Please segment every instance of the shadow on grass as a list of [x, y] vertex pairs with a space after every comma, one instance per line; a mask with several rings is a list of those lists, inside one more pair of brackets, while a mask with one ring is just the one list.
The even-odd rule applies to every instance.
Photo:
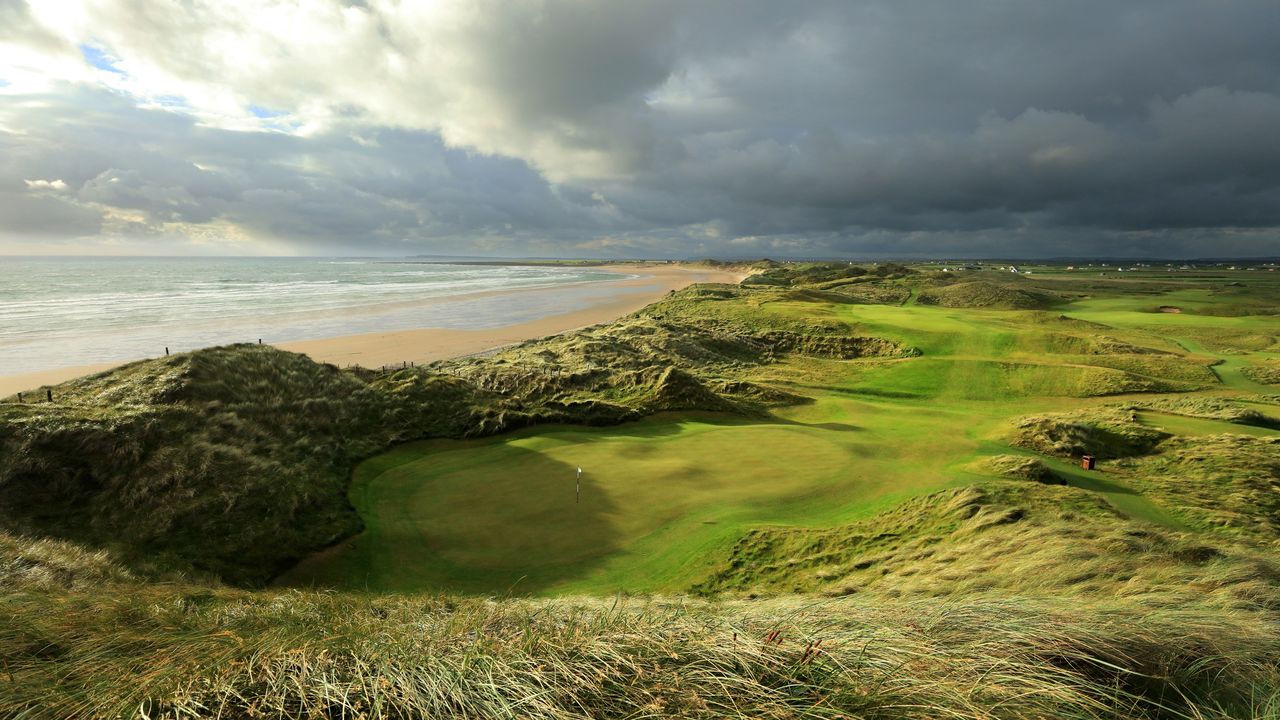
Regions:
[[851, 432], [864, 431], [863, 427], [849, 423], [835, 422], [823, 422], [807, 423], [771, 415], [768, 419], [767, 424], [780, 425], [809, 428], [840, 432]]
[[928, 396], [920, 393], [879, 389], [878, 388], [858, 387], [853, 388], [839, 387], [832, 386], [825, 389], [831, 392], [854, 396], [861, 396], [894, 399], [920, 399]]
[[1107, 480], [1100, 476], [1088, 474], [1084, 471], [1069, 470], [1058, 466], [1053, 468], [1054, 474], [1064, 480], [1070, 486], [1086, 490], [1103, 493], [1138, 496], [1140, 494], [1124, 485]]
[[493, 595], [529, 595], [585, 574], [619, 548], [617, 533], [607, 517], [627, 510], [616, 506], [597, 486], [590, 470], [583, 468], [580, 497], [576, 491], [576, 466], [510, 444], [484, 454], [479, 463], [439, 474], [433, 472], [429, 450], [417, 461], [398, 465], [353, 487], [353, 498], [366, 525], [365, 531], [347, 542], [308, 557], [276, 581], [278, 585], [378, 592], [447, 591], [453, 593]]

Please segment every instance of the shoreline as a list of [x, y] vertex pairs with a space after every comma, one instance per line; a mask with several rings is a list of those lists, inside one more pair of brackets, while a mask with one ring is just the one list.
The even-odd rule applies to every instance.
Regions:
[[[358, 365], [373, 368], [405, 362], [421, 363], [481, 353], [535, 338], [553, 335], [612, 320], [644, 307], [671, 291], [704, 282], [737, 282], [747, 275], [744, 271], [653, 263], [643, 265], [629, 263], [594, 266], [620, 274], [620, 279], [599, 282], [596, 286], [614, 289], [613, 293], [586, 308], [498, 327], [479, 329], [425, 328], [377, 332], [274, 343], [278, 349], [306, 354], [314, 360], [339, 366]], [[143, 358], [130, 359], [0, 376], [0, 397], [5, 397], [105, 371]], [[536, 288], [486, 293], [515, 297], [533, 293], [556, 292], [559, 288]], [[470, 298], [473, 293], [439, 299], [444, 302]]]

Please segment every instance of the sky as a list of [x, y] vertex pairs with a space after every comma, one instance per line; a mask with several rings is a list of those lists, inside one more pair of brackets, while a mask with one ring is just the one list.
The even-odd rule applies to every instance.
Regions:
[[1280, 255], [1280, 4], [1272, 0], [972, 0], [800, 0], [646, 0], [638, 2], [571, 0], [31, 0], [0, 0], [0, 254], [281, 255], [647, 257], [1211, 257]]

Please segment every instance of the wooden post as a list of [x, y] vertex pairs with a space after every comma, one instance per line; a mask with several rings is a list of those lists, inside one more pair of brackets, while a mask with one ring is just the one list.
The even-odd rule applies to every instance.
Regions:
[[263, 344], [262, 340], [260, 337], [258, 340], [258, 344], [261, 345]]
[[23, 398], [23, 394], [22, 392], [18, 392], [17, 394], [17, 398], [19, 403], [23, 403], [24, 402]]
[[165, 349], [165, 355], [166, 357], [170, 355], [170, 352], [169, 347], [166, 346]]
[[47, 401], [51, 403], [53, 402], [52, 393], [51, 389], [47, 389], [46, 391]]

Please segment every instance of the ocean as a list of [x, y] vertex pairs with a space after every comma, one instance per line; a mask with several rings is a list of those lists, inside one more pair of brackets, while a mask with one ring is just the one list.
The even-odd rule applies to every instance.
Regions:
[[[30, 258], [0, 257], [0, 375], [155, 356], [226, 343], [263, 341], [269, 343], [424, 327], [472, 329], [497, 327], [584, 308], [602, 296], [620, 291], [599, 284], [626, 276], [594, 268], [532, 266], [451, 265], [377, 259], [309, 258]], [[504, 295], [497, 291], [544, 289], [555, 290]]]

